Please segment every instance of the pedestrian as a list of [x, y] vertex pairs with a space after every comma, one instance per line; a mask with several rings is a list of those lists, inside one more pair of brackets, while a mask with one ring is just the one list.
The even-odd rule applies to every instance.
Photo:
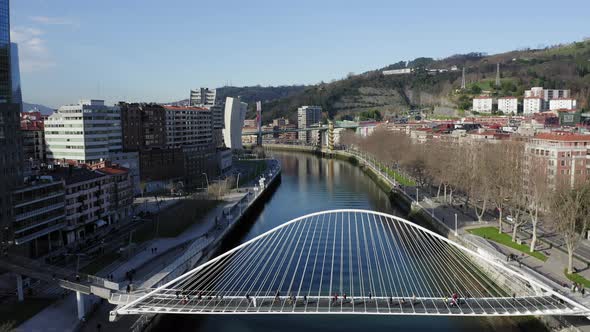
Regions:
[[581, 290], [582, 297], [584, 297], [585, 293], [585, 289], [582, 285]]
[[129, 283], [126, 288], [126, 293], [130, 293], [131, 288]]
[[372, 293], [369, 293], [369, 300], [373, 299], [372, 298]]
[[97, 332], [100, 332], [102, 327], [101, 323], [98, 323], [96, 326], [96, 328]]
[[308, 305], [307, 304], [307, 295], [304, 295], [304, 304]]

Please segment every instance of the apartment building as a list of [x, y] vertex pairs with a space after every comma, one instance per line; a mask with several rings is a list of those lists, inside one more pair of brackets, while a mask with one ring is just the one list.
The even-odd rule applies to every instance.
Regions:
[[543, 111], [543, 99], [539, 97], [535, 96], [528, 96], [530, 97], [525, 97], [523, 100], [523, 111], [524, 115], [529, 115], [537, 113]]
[[516, 115], [518, 110], [518, 98], [514, 97], [500, 97], [502, 98], [498, 98], [498, 111], [502, 112], [505, 114], [512, 114]]
[[483, 113], [491, 113], [493, 108], [493, 99], [492, 97], [484, 96], [478, 96], [480, 97], [475, 97], [473, 100], [472, 110], [476, 112]]
[[[297, 124], [299, 129], [303, 129], [312, 127], [317, 125], [321, 123], [322, 117], [322, 108], [319, 106], [303, 106], [298, 108], [298, 122]], [[298, 139], [303, 142], [308, 143], [308, 144], [313, 142], [313, 137], [317, 137], [319, 135], [316, 133], [311, 133], [307, 131], [299, 131], [298, 134]]]
[[550, 100], [554, 99], [565, 98], [570, 98], [570, 94], [571, 94], [570, 90], [558, 89], [545, 89], [542, 87], [534, 87], [529, 90], [525, 90], [524, 96], [525, 98], [532, 97], [542, 98], [542, 105], [541, 110], [548, 110], [550, 107]]
[[244, 126], [245, 117], [247, 109], [247, 103], [241, 102], [239, 98], [233, 98], [230, 97], [226, 98], [224, 119], [225, 125], [222, 132], [223, 134], [223, 139], [226, 147], [235, 150], [242, 150], [242, 129]]
[[120, 102], [119, 106], [121, 114], [122, 138], [122, 145], [124, 150], [133, 150], [133, 151], [150, 148], [162, 148], [166, 146], [166, 109], [160, 105], [151, 103], [128, 103]]
[[58, 163], [72, 162], [77, 163], [93, 163], [110, 159], [110, 154], [122, 151], [122, 137], [120, 111], [118, 106], [111, 107], [105, 105], [103, 100], [82, 100], [78, 104], [62, 106], [45, 121], [45, 136], [48, 161]]
[[66, 225], [65, 202], [65, 191], [64, 182], [60, 180], [55, 180], [50, 176], [32, 176], [25, 179], [23, 186], [14, 190], [12, 194], [12, 199], [14, 214], [14, 222], [13, 226], [15, 246], [10, 249], [15, 253], [32, 258], [43, 256], [63, 246], [63, 241], [61, 231]]
[[563, 132], [537, 133], [526, 145], [527, 161], [529, 169], [534, 166], [534, 163], [539, 163], [553, 186], [561, 184], [574, 186], [590, 179], [590, 163], [587, 158], [590, 153], [590, 135], [584, 135], [575, 133]]
[[577, 107], [577, 103], [576, 99], [568, 98], [558, 98], [556, 99], [551, 99], [549, 102], [549, 110], [553, 111], [562, 110], [575, 110]]

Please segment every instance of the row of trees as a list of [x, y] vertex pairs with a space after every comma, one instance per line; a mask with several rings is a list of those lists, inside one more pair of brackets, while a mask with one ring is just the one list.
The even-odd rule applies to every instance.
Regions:
[[532, 237], [529, 251], [534, 251], [538, 243], [538, 228], [542, 215], [553, 222], [547, 223], [546, 227], [551, 227], [561, 234], [566, 244], [570, 260], [568, 267], [570, 274], [573, 269], [573, 252], [579, 244], [587, 227], [587, 220], [590, 215], [590, 186], [586, 183], [573, 187], [570, 182], [556, 183], [547, 174], [546, 161], [543, 156], [525, 152], [525, 146], [523, 142], [511, 140], [505, 140], [495, 143], [483, 142], [462, 143], [439, 140], [430, 140], [426, 143], [418, 143], [404, 133], [380, 130], [365, 139], [352, 135], [343, 136], [344, 144], [357, 146], [359, 150], [369, 152], [382, 163], [402, 174], [408, 174], [422, 187], [429, 190], [442, 202], [449, 205], [462, 205], [465, 210], [471, 208], [481, 222], [486, 212], [497, 211], [498, 231], [502, 233], [505, 229], [504, 220], [510, 215], [512, 241], [516, 241], [519, 228], [528, 223], [531, 227]]

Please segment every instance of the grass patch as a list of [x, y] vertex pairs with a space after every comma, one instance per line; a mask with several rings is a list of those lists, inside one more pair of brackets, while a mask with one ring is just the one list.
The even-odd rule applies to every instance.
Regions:
[[416, 186], [416, 183], [412, 180], [402, 175], [395, 171], [383, 166], [384, 165], [378, 164], [377, 165], [381, 171], [387, 173], [387, 174], [395, 179], [397, 183], [398, 183], [405, 186]]
[[590, 280], [587, 279], [580, 275], [576, 273], [570, 273], [572, 274], [567, 273], [567, 269], [568, 268], [564, 269], [564, 273], [567, 278], [573, 282], [580, 284], [581, 284], [586, 288], [590, 288]]
[[114, 252], [112, 252], [101, 255], [90, 263], [82, 268], [81, 272], [88, 274], [95, 275], [104, 268], [112, 263], [120, 257], [118, 253]]
[[547, 256], [539, 252], [529, 252], [530, 247], [526, 245], [522, 245], [512, 241], [511, 237], [507, 234], [503, 233], [498, 233], [498, 227], [482, 227], [480, 228], [468, 229], [469, 233], [485, 238], [509, 247], [531, 256], [536, 258], [542, 261], [546, 261], [548, 258]]
[[3, 303], [0, 307], [0, 331], [5, 331], [2, 329], [6, 327], [6, 331], [12, 331], [21, 324], [35, 315], [56, 301], [56, 299], [46, 298], [25, 298], [25, 301], [21, 302]]
[[175, 237], [179, 235], [195, 223], [201, 222], [203, 217], [220, 203], [220, 201], [214, 200], [206, 200], [186, 199], [161, 212], [159, 215], [148, 221], [142, 221], [143, 225], [136, 230], [132, 237], [133, 243], [141, 243], [159, 237]]

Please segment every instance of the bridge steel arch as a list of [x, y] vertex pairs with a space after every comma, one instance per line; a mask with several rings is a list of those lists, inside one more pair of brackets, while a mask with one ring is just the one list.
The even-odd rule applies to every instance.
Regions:
[[147, 314], [326, 314], [486, 316], [560, 315], [588, 315], [590, 311], [587, 307], [556, 291], [530, 275], [526, 275], [503, 262], [479, 253], [423, 227], [402, 218], [379, 212], [355, 209], [340, 209], [313, 213], [291, 220], [260, 235], [220, 255], [155, 289], [141, 291], [116, 308], [110, 315]]

